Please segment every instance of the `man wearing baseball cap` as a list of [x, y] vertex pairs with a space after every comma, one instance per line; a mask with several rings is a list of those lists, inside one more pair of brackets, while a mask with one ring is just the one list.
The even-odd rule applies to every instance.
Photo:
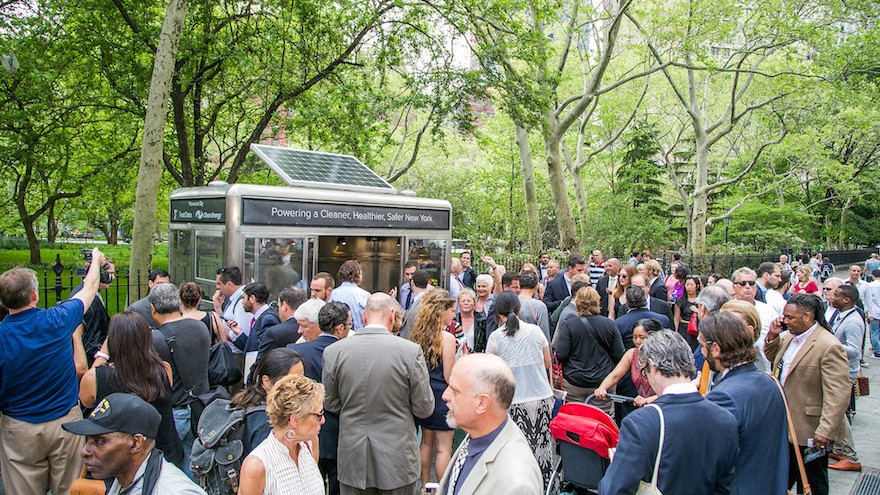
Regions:
[[162, 494], [205, 495], [204, 491], [175, 466], [164, 460], [161, 452], [155, 448], [155, 438], [162, 418], [153, 406], [133, 394], [114, 393], [103, 399], [94, 409], [88, 418], [62, 425], [63, 429], [71, 433], [86, 436], [86, 443], [80, 453], [89, 472], [97, 479], [114, 479], [107, 495], [158, 495]]

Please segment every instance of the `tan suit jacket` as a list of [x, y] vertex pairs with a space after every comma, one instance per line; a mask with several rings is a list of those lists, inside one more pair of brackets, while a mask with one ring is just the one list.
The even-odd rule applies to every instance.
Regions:
[[421, 349], [417, 344], [395, 336], [382, 326], [370, 325], [359, 329], [357, 333], [327, 347], [324, 352], [323, 383], [326, 391], [325, 409], [340, 414], [337, 463], [339, 482], [358, 489], [374, 488], [390, 490], [406, 486], [418, 480], [420, 475], [420, 455], [413, 416], [424, 418], [430, 416], [434, 409], [434, 398], [425, 361]]
[[[832, 333], [820, 326], [816, 328], [795, 356], [784, 386], [799, 445], [806, 446], [806, 441], [816, 433], [832, 440], [837, 440], [839, 427], [845, 419], [845, 411], [849, 403], [851, 384], [848, 375], [848, 363], [844, 348]], [[774, 364], [772, 370], [776, 369], [792, 339], [791, 334], [765, 343], [764, 351], [766, 358]]]
[[[492, 443], [483, 453], [465, 479], [458, 482], [462, 484], [458, 495], [496, 495], [502, 493], [506, 495], [540, 495], [544, 493], [543, 477], [533, 452], [524, 436], [514, 421], [508, 416], [506, 425]], [[455, 451], [440, 483], [439, 494], [445, 495], [448, 487], [448, 479], [461, 447]]]

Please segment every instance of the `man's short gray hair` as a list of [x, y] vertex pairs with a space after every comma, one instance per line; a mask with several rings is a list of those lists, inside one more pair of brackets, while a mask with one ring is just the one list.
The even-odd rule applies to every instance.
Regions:
[[168, 314], [180, 312], [180, 302], [178, 289], [174, 284], [168, 283], [164, 283], [153, 286], [148, 295], [149, 302], [155, 309], [158, 314]]
[[515, 381], [509, 366], [500, 357], [490, 354], [479, 353], [471, 355], [476, 357], [461, 359], [475, 360], [479, 361], [479, 365], [475, 365], [469, 377], [474, 395], [486, 394], [491, 397], [497, 408], [505, 411], [509, 409], [515, 392]]
[[312, 298], [301, 304], [295, 311], [293, 316], [297, 320], [307, 320], [313, 323], [319, 323], [319, 313], [322, 307], [326, 304], [322, 299]]
[[691, 378], [695, 372], [694, 358], [689, 346], [681, 335], [668, 329], [664, 329], [659, 331], [651, 333], [639, 348], [639, 367], [645, 367], [649, 358], [653, 366], [665, 377], [676, 377]]
[[731, 279], [733, 282], [737, 282], [740, 275], [749, 275], [757, 279], [757, 275], [755, 271], [748, 267], [742, 267], [735, 270], [732, 274]]
[[703, 305], [708, 313], [710, 314], [718, 312], [723, 305], [730, 300], [729, 295], [724, 288], [715, 285], [711, 285], [701, 290], [696, 300], [696, 306]]

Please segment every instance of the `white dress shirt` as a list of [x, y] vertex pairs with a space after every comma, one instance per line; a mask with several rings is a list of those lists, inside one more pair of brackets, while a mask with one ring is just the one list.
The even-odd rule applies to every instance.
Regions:
[[783, 367], [780, 374], [780, 382], [784, 385], [790, 370], [791, 363], [805, 343], [810, 337], [814, 331], [818, 327], [818, 323], [815, 323], [811, 328], [799, 335], [794, 335], [791, 341], [783, 355], [782, 360]]

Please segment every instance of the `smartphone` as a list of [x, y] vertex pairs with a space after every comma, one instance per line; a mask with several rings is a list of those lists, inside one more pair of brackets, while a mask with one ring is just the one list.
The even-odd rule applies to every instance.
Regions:
[[782, 321], [781, 323], [780, 321], [780, 327], [782, 331], [788, 331], [788, 325], [784, 322], [786, 321]]

